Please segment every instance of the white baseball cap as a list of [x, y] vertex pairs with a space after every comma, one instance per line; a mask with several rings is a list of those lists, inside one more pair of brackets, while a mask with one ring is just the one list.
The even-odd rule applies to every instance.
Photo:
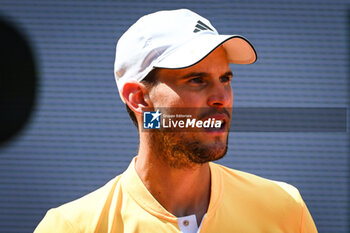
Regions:
[[219, 35], [217, 31], [208, 20], [197, 14], [187, 9], [178, 9], [180, 10], [160, 11], [142, 17], [135, 23], [122, 35], [117, 44], [114, 71], [116, 81], [120, 95], [124, 101], [121, 93], [125, 83], [129, 81], [142, 81], [152, 69], [157, 68], [179, 69], [192, 66], [199, 62], [203, 59], [219, 46], [223, 45], [230, 63], [243, 64], [255, 63], [257, 56], [254, 48], [248, 40], [239, 35]]

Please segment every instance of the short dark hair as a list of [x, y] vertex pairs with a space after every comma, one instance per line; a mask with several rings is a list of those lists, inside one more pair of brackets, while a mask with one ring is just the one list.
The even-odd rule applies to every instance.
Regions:
[[[157, 70], [155, 67], [152, 71], [147, 74], [147, 76], [140, 82], [151, 87], [158, 83], [157, 74]], [[126, 108], [127, 111], [130, 117], [130, 118], [136, 127], [138, 128], [138, 125], [137, 120], [135, 114], [129, 107], [127, 104], [125, 104]]]

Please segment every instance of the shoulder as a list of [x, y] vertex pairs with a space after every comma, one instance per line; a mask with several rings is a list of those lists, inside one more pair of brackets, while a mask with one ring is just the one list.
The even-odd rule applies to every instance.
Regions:
[[[238, 221], [231, 223], [236, 226], [246, 222], [254, 223], [254, 227], [267, 232], [275, 231], [279, 229], [283, 232], [317, 232], [315, 225], [309, 212], [297, 188], [292, 185], [282, 182], [264, 178], [253, 174], [225, 167], [211, 162], [210, 167], [215, 180], [220, 182], [221, 197], [220, 206], [215, 213], [219, 214], [224, 220], [225, 216], [230, 216]], [[245, 227], [249, 227], [247, 224]]]
[[103, 214], [103, 212], [107, 210], [104, 208], [110, 204], [107, 203], [111, 203], [117, 189], [120, 184], [121, 175], [119, 175], [98, 189], [80, 198], [62, 205], [56, 208], [50, 209], [37, 227], [34, 232], [36, 233], [45, 232], [81, 232], [83, 228], [94, 227], [96, 219], [98, 222], [98, 216]]
[[[303, 201], [301, 196], [297, 188], [290, 184], [265, 178], [249, 173], [233, 169], [217, 164], [210, 165], [217, 171], [222, 178], [222, 180], [225, 192], [232, 193], [232, 192], [241, 195], [243, 195], [247, 198], [251, 198], [255, 202], [265, 202], [272, 207], [273, 205], [280, 206], [289, 205], [294, 206], [303, 205]], [[272, 203], [271, 200], [275, 200]]]

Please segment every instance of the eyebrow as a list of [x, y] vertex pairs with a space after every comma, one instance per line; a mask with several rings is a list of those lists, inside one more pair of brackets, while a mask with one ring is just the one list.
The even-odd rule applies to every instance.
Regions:
[[[181, 77], [181, 79], [186, 79], [192, 77], [205, 77], [210, 76], [210, 74], [206, 72], [193, 72], [189, 73]], [[233, 75], [232, 71], [228, 71], [226, 72], [220, 76], [220, 78], [223, 77], [229, 76], [233, 76]]]

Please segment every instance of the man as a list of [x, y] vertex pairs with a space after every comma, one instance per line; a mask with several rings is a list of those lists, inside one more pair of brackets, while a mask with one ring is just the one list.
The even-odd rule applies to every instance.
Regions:
[[[127, 170], [96, 191], [77, 200], [49, 211], [37, 228], [35, 232], [238, 232], [304, 232], [311, 233], [317, 231], [309, 212], [297, 189], [285, 183], [268, 180], [254, 175], [231, 169], [210, 162], [222, 158], [226, 154], [233, 96], [231, 83], [232, 73], [228, 63], [249, 64], [256, 61], [256, 52], [247, 40], [240, 36], [219, 35], [208, 20], [189, 10], [182, 9], [171, 11], [163, 11], [144, 16], [128, 29], [118, 42], [116, 52], [115, 75], [120, 95], [139, 131], [140, 142], [138, 154], [133, 160]], [[196, 120], [181, 124], [164, 127], [154, 127], [152, 122], [161, 116], [176, 116], [179, 110], [188, 110], [187, 114]], [[149, 124], [144, 124], [148, 113], [152, 115]], [[218, 125], [203, 126], [210, 121], [215, 121]], [[188, 128], [195, 125], [193, 131]], [[169, 118], [170, 123], [176, 119]]]

